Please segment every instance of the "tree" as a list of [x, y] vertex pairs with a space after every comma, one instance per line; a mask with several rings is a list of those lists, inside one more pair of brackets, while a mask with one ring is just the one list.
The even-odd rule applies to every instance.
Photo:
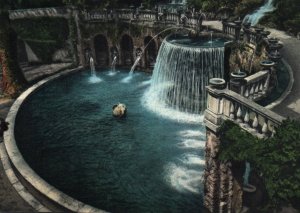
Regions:
[[248, 133], [237, 125], [230, 121], [225, 121], [220, 130], [221, 132], [221, 146], [219, 156], [219, 160], [241, 161], [239, 162], [247, 161], [251, 163], [252, 167], [259, 173], [261, 173], [269, 196], [271, 205], [274, 207], [278, 207], [284, 203], [291, 203], [295, 205], [295, 201], [300, 201], [300, 138], [300, 121], [288, 120], [284, 121], [280, 127], [276, 129], [276, 134], [272, 137], [265, 139], [259, 139]]

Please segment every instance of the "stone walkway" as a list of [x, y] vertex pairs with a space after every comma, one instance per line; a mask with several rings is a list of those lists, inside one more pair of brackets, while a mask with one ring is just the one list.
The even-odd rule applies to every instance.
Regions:
[[24, 74], [25, 78], [28, 82], [32, 82], [46, 77], [54, 74], [71, 66], [73, 64], [71, 63], [58, 63], [54, 64], [39, 65], [33, 66], [21, 66], [21, 68]]
[[[3, 212], [33, 212], [35, 211], [28, 203], [23, 200], [9, 181], [4, 171], [2, 161], [0, 161], [0, 213]], [[0, 99], [0, 117], [4, 118], [6, 117], [10, 107], [12, 104], [14, 100], [12, 99], [2, 98], [4, 99]], [[3, 139], [1, 137], [0, 140], [0, 144], [3, 143]]]
[[291, 37], [282, 32], [273, 30], [271, 35], [273, 35], [280, 39], [284, 46], [281, 51], [283, 58], [290, 66], [292, 70], [294, 79], [294, 83], [291, 90], [289, 94], [279, 105], [275, 106], [272, 110], [281, 115], [285, 117], [289, 117], [293, 119], [300, 119], [300, 63], [300, 40], [296, 39], [295, 37]]

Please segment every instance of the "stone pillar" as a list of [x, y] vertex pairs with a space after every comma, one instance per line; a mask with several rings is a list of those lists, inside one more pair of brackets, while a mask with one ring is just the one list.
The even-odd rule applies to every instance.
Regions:
[[246, 73], [241, 71], [235, 71], [237, 72], [232, 72], [230, 75], [231, 79], [230, 77], [230, 82], [229, 86], [230, 90], [231, 90], [239, 94], [243, 95], [244, 91], [244, 87], [245, 83], [244, 78], [246, 77]]
[[242, 21], [238, 20], [233, 22], [235, 23], [235, 40], [238, 41], [240, 40], [240, 36], [241, 28]]
[[204, 205], [211, 213], [220, 212], [218, 213], [232, 212], [233, 207], [233, 193], [234, 181], [231, 168], [231, 164], [228, 162], [222, 162], [218, 160], [219, 147], [221, 143], [219, 135], [219, 128], [222, 122], [222, 118], [224, 109], [224, 102], [221, 96], [220, 90], [226, 89], [226, 82], [222, 79], [210, 79], [210, 85], [208, 91], [208, 105], [205, 114], [204, 122], [206, 126], [206, 134], [205, 157], [204, 185]]
[[224, 34], [228, 34], [226, 33], [227, 23], [227, 18], [223, 18], [222, 21], [222, 31]]

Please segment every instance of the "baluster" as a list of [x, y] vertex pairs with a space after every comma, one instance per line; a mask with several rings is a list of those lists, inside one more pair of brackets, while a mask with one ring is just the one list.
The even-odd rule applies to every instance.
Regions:
[[230, 118], [234, 120], [234, 110], [235, 106], [234, 108], [234, 104], [235, 103], [231, 102], [230, 107]]
[[242, 121], [241, 117], [242, 119], [242, 111], [241, 106], [238, 106], [238, 109], [236, 115], [238, 124], [239, 123], [243, 122]]
[[264, 88], [263, 84], [263, 80], [262, 79], [259, 83], [260, 87], [259, 85], [259, 92], [263, 93]]
[[253, 99], [254, 91], [254, 84], [252, 84], [254, 83], [250, 84], [250, 89], [251, 87], [249, 94], [249, 99]]
[[266, 135], [268, 131], [268, 123], [267, 125], [268, 122], [266, 118], [265, 117], [264, 123], [262, 127], [262, 134]]
[[252, 128], [256, 130], [254, 131], [257, 131], [258, 124], [258, 120], [257, 115], [255, 112], [255, 116], [252, 123]]
[[249, 88], [250, 87], [246, 86], [245, 87], [244, 97], [248, 98], [249, 96]]
[[246, 126], [250, 126], [249, 125], [250, 118], [249, 111], [247, 108], [244, 119], [244, 123]]
[[255, 83], [255, 95], [257, 95], [259, 90], [259, 83], [257, 83], [259, 82]]

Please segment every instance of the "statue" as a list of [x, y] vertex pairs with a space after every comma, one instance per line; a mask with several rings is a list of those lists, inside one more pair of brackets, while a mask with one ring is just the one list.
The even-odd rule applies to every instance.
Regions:
[[115, 104], [112, 108], [113, 110], [112, 112], [114, 117], [116, 117], [121, 118], [126, 116], [127, 110], [126, 105], [121, 103], [117, 103], [119, 104]]

